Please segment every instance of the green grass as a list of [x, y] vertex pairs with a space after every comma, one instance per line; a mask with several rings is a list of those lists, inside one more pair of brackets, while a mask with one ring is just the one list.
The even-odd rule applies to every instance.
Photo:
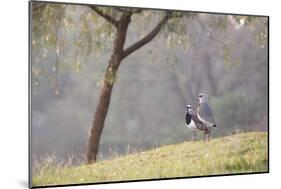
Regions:
[[208, 142], [199, 141], [195, 142], [186, 142], [179, 144], [165, 146], [147, 151], [128, 155], [111, 160], [100, 161], [91, 165], [83, 165], [75, 167], [65, 167], [50, 165], [42, 166], [40, 170], [33, 176], [33, 186], [54, 185], [65, 184], [114, 181], [147, 179], [175, 177], [183, 177], [205, 175], [228, 174], [250, 172], [264, 172], [268, 171], [268, 156], [267, 133], [257, 132], [251, 132], [213, 139]]

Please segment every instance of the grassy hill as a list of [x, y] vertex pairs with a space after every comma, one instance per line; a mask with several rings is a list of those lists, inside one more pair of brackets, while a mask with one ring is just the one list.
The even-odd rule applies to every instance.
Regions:
[[268, 169], [268, 158], [267, 133], [257, 132], [251, 132], [213, 139], [208, 142], [199, 141], [193, 142], [186, 142], [179, 144], [165, 146], [147, 151], [128, 155], [111, 160], [106, 160], [98, 162], [92, 165], [83, 165], [75, 167], [70, 167], [42, 166], [41, 170], [33, 177], [33, 186], [81, 183], [128, 180], [151, 179], [156, 178], [183, 177], [203, 175], [228, 174], [247, 172], [266, 172]]

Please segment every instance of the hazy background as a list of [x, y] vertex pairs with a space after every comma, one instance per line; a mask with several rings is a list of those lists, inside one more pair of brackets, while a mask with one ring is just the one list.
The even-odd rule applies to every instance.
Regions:
[[[258, 130], [267, 131], [268, 95], [268, 79], [267, 44], [259, 44], [250, 26], [230, 27], [224, 30], [208, 31], [201, 24], [205, 25], [206, 21], [202, 14], [200, 24], [195, 20], [191, 20], [187, 23], [186, 30], [188, 37], [188, 45], [182, 45], [180, 40], [171, 45], [166, 35], [160, 35], [150, 43], [134, 53], [122, 62], [114, 88], [102, 138], [99, 155], [103, 158], [111, 157], [115, 154], [120, 154], [152, 148], [167, 144], [178, 143], [191, 139], [191, 131], [185, 127], [184, 118], [186, 104], [196, 105], [197, 96], [200, 91], [210, 94], [210, 103], [214, 110], [218, 127], [211, 132], [213, 137], [228, 135], [239, 132]], [[32, 81], [32, 156], [37, 159], [53, 154], [59, 159], [67, 159], [71, 153], [78, 158], [83, 155], [100, 91], [100, 84], [111, 53], [110, 49], [104, 51], [92, 50], [91, 55], [84, 59], [77, 67], [74, 62], [78, 60], [68, 58], [74, 51], [75, 46], [68, 44], [64, 54], [58, 57], [55, 50], [42, 47], [47, 55], [39, 60], [35, 50], [32, 55], [32, 66], [36, 67], [40, 61], [41, 70], [45, 70], [38, 80], [34, 77]], [[131, 24], [129, 29], [127, 46], [139, 38], [138, 25]], [[228, 60], [227, 50], [221, 43], [231, 44], [232, 59]], [[70, 32], [67, 36], [68, 41], [73, 41], [77, 36], [75, 32]], [[61, 63], [59, 68], [55, 64], [64, 59], [70, 59], [66, 64]], [[79, 16], [83, 10], [77, 12], [75, 23], [79, 23]], [[148, 27], [145, 22], [143, 27]]]

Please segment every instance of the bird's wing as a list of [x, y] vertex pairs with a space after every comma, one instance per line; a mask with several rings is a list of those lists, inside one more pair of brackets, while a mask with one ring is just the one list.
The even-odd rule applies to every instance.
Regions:
[[203, 119], [203, 121], [211, 124], [215, 124], [215, 122], [212, 109], [211, 108], [208, 104], [209, 103], [201, 103], [199, 107], [199, 111], [198, 112], [201, 119]]
[[189, 115], [187, 111], [185, 117], [186, 124], [190, 124], [192, 118], [193, 117]]
[[197, 114], [193, 113], [195, 114], [192, 114], [192, 120], [196, 123], [203, 124], [201, 120], [198, 118]]
[[199, 119], [196, 113], [192, 110], [190, 112], [191, 118], [195, 124], [197, 129], [202, 130], [206, 130], [207, 129], [206, 126], [204, 126], [203, 122]]

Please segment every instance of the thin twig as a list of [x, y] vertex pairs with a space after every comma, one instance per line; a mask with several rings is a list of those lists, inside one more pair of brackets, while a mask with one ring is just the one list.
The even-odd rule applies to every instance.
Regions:
[[131, 14], [138, 13], [142, 12], [142, 9], [127, 8], [116, 7], [114, 8], [120, 12], [133, 13]]
[[211, 36], [210, 30], [209, 32], [200, 20], [200, 19], [198, 16], [197, 19], [196, 19], [199, 24], [204, 31], [206, 32], [208, 37], [218, 43], [221, 44], [225, 45], [225, 43], [219, 40], [212, 35]]
[[99, 15], [109, 22], [110, 23], [117, 27], [118, 23], [118, 21], [116, 20], [111, 16], [105, 13], [101, 10], [95, 6], [91, 5], [87, 6], [89, 7], [93, 10]]
[[162, 27], [171, 17], [171, 16], [170, 12], [167, 12], [166, 14], [156, 26], [145, 36], [141, 39], [130, 46], [126, 49], [124, 50], [123, 54], [123, 58], [127, 57], [129, 55], [149, 42], [159, 33]]

